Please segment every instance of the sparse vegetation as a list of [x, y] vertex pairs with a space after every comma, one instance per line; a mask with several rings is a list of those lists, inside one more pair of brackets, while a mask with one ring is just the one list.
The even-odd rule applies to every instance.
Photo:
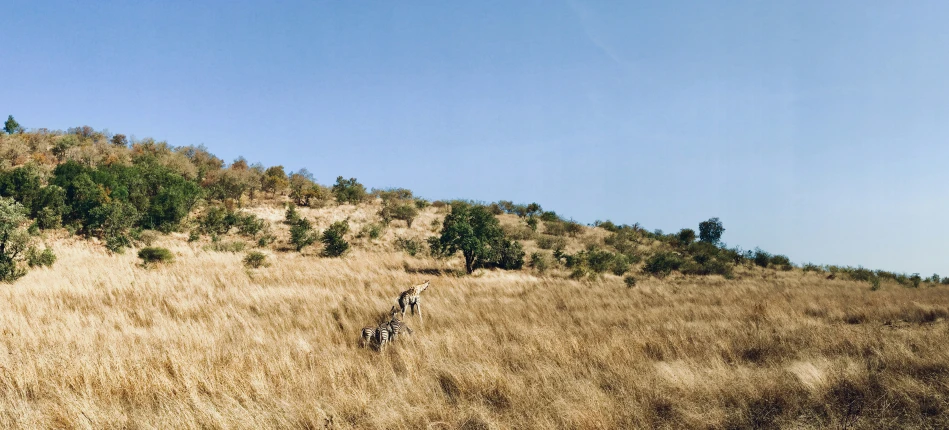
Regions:
[[257, 251], [251, 251], [244, 257], [243, 261], [244, 265], [250, 268], [258, 268], [263, 267], [269, 265], [267, 262], [267, 255], [261, 252]]

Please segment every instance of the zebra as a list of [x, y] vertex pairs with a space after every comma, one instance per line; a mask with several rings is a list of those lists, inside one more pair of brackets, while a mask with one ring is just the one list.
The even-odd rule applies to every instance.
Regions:
[[383, 324], [375, 329], [374, 338], [375, 341], [379, 350], [384, 350], [385, 346], [389, 343], [390, 335], [390, 328], [388, 324]]
[[362, 328], [361, 332], [362, 342], [362, 346], [365, 348], [369, 343], [375, 339], [377, 327], [369, 326]]
[[421, 322], [423, 322], [422, 313], [420, 307], [420, 294], [429, 287], [431, 281], [425, 281], [427, 282], [415, 286], [401, 293], [398, 299], [398, 303], [401, 312], [401, 316], [404, 317], [406, 308], [411, 308], [413, 316], [417, 311]]
[[391, 341], [395, 341], [398, 337], [400, 333], [404, 333], [411, 334], [413, 333], [412, 329], [408, 327], [405, 323], [400, 320], [397, 314], [399, 312], [395, 306], [393, 306], [390, 313], [390, 319], [387, 324], [389, 328], [390, 333]]

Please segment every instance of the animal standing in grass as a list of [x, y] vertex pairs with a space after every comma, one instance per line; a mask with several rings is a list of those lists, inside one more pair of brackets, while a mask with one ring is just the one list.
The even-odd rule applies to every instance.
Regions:
[[420, 294], [429, 287], [431, 281], [426, 281], [426, 282], [415, 286], [401, 293], [398, 299], [398, 303], [400, 308], [402, 317], [404, 317], [406, 309], [410, 307], [414, 316], [417, 310], [421, 322], [423, 322], [422, 313], [420, 307]]
[[372, 341], [376, 338], [376, 332], [377, 328], [369, 326], [368, 327], [364, 327], [361, 331], [362, 342], [362, 346], [365, 347]]
[[412, 334], [412, 330], [405, 323], [401, 321], [397, 315], [399, 311], [395, 306], [393, 306], [390, 313], [390, 319], [388, 323], [390, 334], [390, 340], [395, 342], [401, 333]]

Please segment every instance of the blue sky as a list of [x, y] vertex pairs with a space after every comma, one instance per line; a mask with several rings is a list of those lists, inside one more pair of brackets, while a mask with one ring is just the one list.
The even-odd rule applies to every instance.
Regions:
[[23, 126], [59, 129], [82, 125], [183, 145], [202, 144], [229, 162], [239, 156], [292, 170], [307, 167], [323, 184], [340, 175], [357, 178], [369, 187], [403, 186], [427, 198], [533, 201], [584, 223], [605, 219], [674, 231], [716, 215], [725, 223], [725, 243], [786, 254], [793, 260], [949, 275], [946, 185], [949, 181], [949, 84], [948, 2], [833, 1], [611, 2], [554, 1], [402, 2], [155, 2], [53, 2], [5, 0], [3, 4], [0, 115], [13, 114]]

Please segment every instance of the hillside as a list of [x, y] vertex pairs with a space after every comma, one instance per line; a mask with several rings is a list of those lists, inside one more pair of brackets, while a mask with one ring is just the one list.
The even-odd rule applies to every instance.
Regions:
[[[376, 190], [349, 202], [356, 181], [334, 189], [240, 160], [226, 167], [203, 148], [175, 148], [152, 140], [129, 144], [106, 133], [79, 129], [65, 133], [34, 131], [1, 136], [0, 196], [18, 201], [29, 218], [18, 229], [36, 223], [27, 241], [36, 248], [49, 248], [57, 258], [51, 266], [28, 267], [22, 255], [12, 261], [28, 271], [0, 289], [0, 349], [1, 427], [8, 428], [703, 428], [948, 427], [949, 410], [949, 295], [940, 280], [855, 268], [793, 264], [784, 257], [720, 247], [684, 233], [664, 234], [633, 226], [582, 226], [543, 210], [501, 202], [484, 206], [504, 235], [493, 238], [482, 265], [468, 274], [461, 253], [433, 253], [428, 239], [444, 237], [448, 219], [461, 208], [480, 207], [466, 202], [423, 202], [405, 190]], [[432, 284], [422, 295], [424, 321], [408, 313], [404, 320], [415, 331], [381, 350], [360, 345], [360, 328], [383, 321], [401, 291], [427, 280]], [[341, 236], [349, 246], [340, 256], [328, 256], [319, 235], [343, 221], [349, 229]], [[287, 217], [289, 203], [297, 202], [295, 218], [308, 221], [314, 242], [295, 250], [292, 230], [304, 224]], [[144, 265], [136, 253], [146, 247], [168, 248], [174, 261]], [[266, 254], [266, 264], [253, 269], [243, 261], [252, 251]], [[519, 267], [499, 255], [518, 256], [525, 260]]]

